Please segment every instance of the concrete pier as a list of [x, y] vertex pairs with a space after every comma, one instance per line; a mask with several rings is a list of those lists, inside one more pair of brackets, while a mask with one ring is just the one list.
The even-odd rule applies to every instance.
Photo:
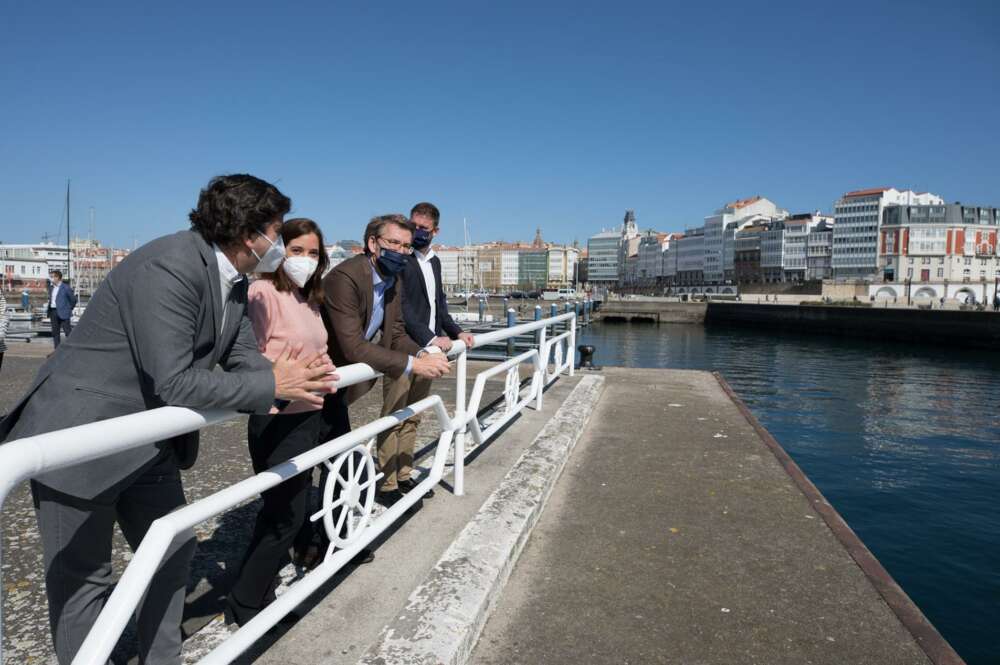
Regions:
[[606, 390], [469, 661], [477, 665], [525, 663], [850, 663], [913, 664], [961, 662], [797, 467], [712, 374], [703, 372], [606, 368]]

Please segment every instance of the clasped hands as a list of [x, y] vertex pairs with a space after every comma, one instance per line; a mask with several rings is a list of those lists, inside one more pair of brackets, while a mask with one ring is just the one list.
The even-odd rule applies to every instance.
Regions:
[[303, 354], [303, 344], [290, 345], [286, 344], [272, 365], [275, 382], [275, 398], [292, 401], [303, 401], [318, 406], [323, 405], [324, 395], [336, 392], [335, 382], [340, 378], [334, 372], [336, 368], [326, 352], [311, 354]]

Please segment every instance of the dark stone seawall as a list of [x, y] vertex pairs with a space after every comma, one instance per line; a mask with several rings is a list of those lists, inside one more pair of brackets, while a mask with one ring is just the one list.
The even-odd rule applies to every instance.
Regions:
[[920, 310], [916, 309], [865, 307], [835, 307], [800, 305], [762, 305], [738, 303], [710, 302], [706, 312], [706, 325], [740, 325], [764, 328], [774, 328], [792, 332], [812, 333], [936, 344], [947, 344], [1000, 350], [1000, 314], [989, 311]]

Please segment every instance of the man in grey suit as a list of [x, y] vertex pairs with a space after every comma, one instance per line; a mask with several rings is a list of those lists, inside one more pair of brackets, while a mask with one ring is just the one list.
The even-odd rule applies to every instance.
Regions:
[[[285, 254], [279, 230], [291, 203], [276, 187], [247, 174], [215, 177], [200, 194], [197, 208], [190, 213], [191, 229], [154, 240], [128, 256], [97, 289], [77, 327], [40, 370], [24, 398], [0, 425], [0, 441], [17, 439], [167, 405], [266, 414], [276, 399], [322, 402], [323, 393], [330, 392], [331, 365], [326, 355], [298, 358], [298, 350], [289, 350], [273, 365], [259, 353], [246, 309], [247, 281], [243, 273], [275, 270]], [[112, 585], [111, 554], [112, 531], [116, 521], [134, 550], [154, 520], [186, 504], [179, 471], [195, 462], [198, 432], [37, 476], [31, 485], [43, 546], [51, 629], [60, 664], [69, 665], [98, 616]], [[143, 600], [137, 617], [140, 660], [148, 665], [180, 664], [180, 626], [194, 535], [178, 536]], [[218, 363], [225, 372], [212, 371]]]

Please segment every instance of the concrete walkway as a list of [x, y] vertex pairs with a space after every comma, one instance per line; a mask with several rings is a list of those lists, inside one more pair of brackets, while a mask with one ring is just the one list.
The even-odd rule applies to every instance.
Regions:
[[477, 665], [563, 663], [830, 663], [927, 664], [929, 658], [813, 505], [711, 373], [685, 371], [605, 369], [606, 390], [526, 547], [469, 661]]

